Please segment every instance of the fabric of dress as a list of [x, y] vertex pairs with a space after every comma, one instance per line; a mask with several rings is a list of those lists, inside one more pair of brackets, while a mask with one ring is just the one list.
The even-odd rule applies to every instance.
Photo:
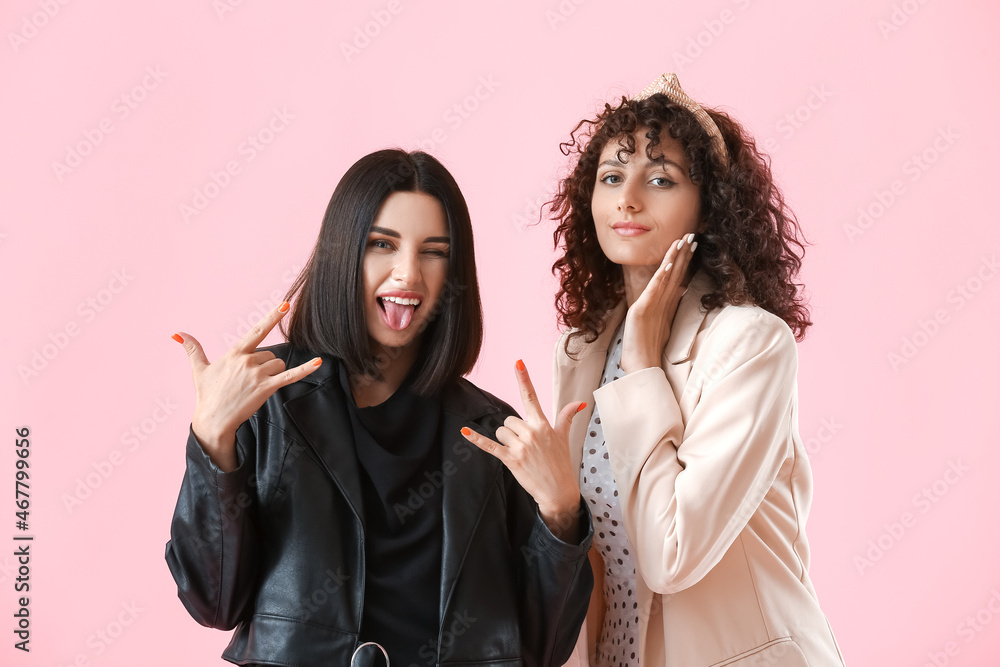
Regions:
[[[636, 572], [624, 527], [622, 513], [618, 500], [618, 492], [611, 468], [599, 412], [595, 407], [586, 435], [580, 471], [581, 493], [589, 505], [595, 526], [594, 545], [602, 557], [604, 565], [604, 600], [606, 606], [594, 663], [595, 667], [629, 667], [637, 664], [639, 618], [635, 592]], [[618, 379], [624, 374], [621, 368], [623, 321], [613, 336], [600, 386]]]

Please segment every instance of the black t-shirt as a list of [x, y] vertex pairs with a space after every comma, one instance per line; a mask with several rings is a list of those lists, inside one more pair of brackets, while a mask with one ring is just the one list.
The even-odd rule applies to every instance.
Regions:
[[[340, 380], [345, 392], [361, 472], [365, 542], [365, 595], [360, 642], [378, 642], [385, 649], [393, 666], [432, 665], [436, 662], [440, 611], [440, 590], [443, 529], [441, 456], [442, 436], [440, 432], [441, 406], [440, 396], [420, 396], [411, 391], [413, 372], [392, 396], [379, 405], [362, 408], [356, 407], [345, 370], [341, 364]], [[369, 647], [364, 650], [373, 661], [359, 659], [359, 664], [379, 665], [383, 660], [377, 648]]]

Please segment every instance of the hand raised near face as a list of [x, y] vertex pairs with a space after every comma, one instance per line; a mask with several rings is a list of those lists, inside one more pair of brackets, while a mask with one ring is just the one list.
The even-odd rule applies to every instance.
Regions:
[[184, 346], [190, 360], [196, 395], [196, 405], [191, 427], [195, 436], [214, 463], [225, 472], [236, 469], [236, 431], [241, 424], [252, 416], [277, 389], [306, 377], [321, 365], [319, 356], [295, 368], [286, 369], [284, 361], [268, 351], [257, 351], [257, 347], [289, 309], [289, 303], [284, 303], [267, 313], [246, 335], [215, 362], [210, 363], [200, 343], [192, 336], [183, 332], [174, 334], [173, 338]]
[[682, 283], [692, 256], [697, 246], [693, 234], [689, 234], [671, 245], [646, 287], [627, 311], [623, 335], [621, 367], [627, 373], [661, 365], [661, 356], [670, 336], [671, 326], [684, 290]]
[[573, 418], [587, 403], [571, 402], [564, 407], [555, 420], [555, 427], [551, 426], [543, 412], [524, 363], [517, 361], [516, 374], [526, 419], [509, 416], [495, 434], [499, 443], [468, 428], [462, 428], [462, 435], [473, 444], [499, 459], [510, 471], [518, 482], [537, 503], [542, 518], [553, 534], [567, 542], [575, 542], [579, 516], [580, 494], [576, 473], [571, 462], [568, 442], [570, 426]]

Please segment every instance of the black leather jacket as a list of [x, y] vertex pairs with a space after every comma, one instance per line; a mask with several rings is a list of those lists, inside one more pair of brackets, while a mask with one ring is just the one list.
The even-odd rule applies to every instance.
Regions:
[[[165, 556], [185, 608], [203, 626], [237, 630], [222, 657], [238, 664], [347, 666], [357, 645], [364, 603], [365, 555], [359, 470], [336, 359], [324, 357], [322, 367], [306, 378], [275, 393], [237, 432], [239, 469], [226, 474], [214, 466], [189, 432], [186, 467]], [[581, 502], [580, 544], [567, 544], [554, 537], [540, 519], [533, 501], [499, 461], [466, 442], [458, 433], [465, 425], [491, 437], [513, 409], [463, 379], [443, 393], [442, 433], [456, 433], [454, 444], [443, 449], [439, 491], [442, 495], [443, 531], [439, 634], [419, 650], [428, 665], [561, 665], [570, 656], [586, 613], [594, 580], [587, 557], [593, 534], [589, 512]], [[291, 368], [315, 356], [284, 344], [270, 349]]]

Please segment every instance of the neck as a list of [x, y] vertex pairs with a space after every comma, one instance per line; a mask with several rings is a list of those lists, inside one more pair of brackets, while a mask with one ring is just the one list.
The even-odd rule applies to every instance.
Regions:
[[358, 407], [367, 407], [380, 404], [392, 396], [399, 388], [416, 361], [419, 350], [419, 340], [415, 340], [411, 344], [401, 348], [385, 348], [376, 344], [373, 347], [382, 378], [377, 380], [368, 376], [353, 377], [351, 383], [353, 396]]
[[[630, 308], [641, 295], [648, 285], [658, 266], [634, 266], [622, 265], [626, 304]], [[694, 274], [693, 266], [689, 265], [684, 277], [681, 282], [681, 286], [686, 288]]]

